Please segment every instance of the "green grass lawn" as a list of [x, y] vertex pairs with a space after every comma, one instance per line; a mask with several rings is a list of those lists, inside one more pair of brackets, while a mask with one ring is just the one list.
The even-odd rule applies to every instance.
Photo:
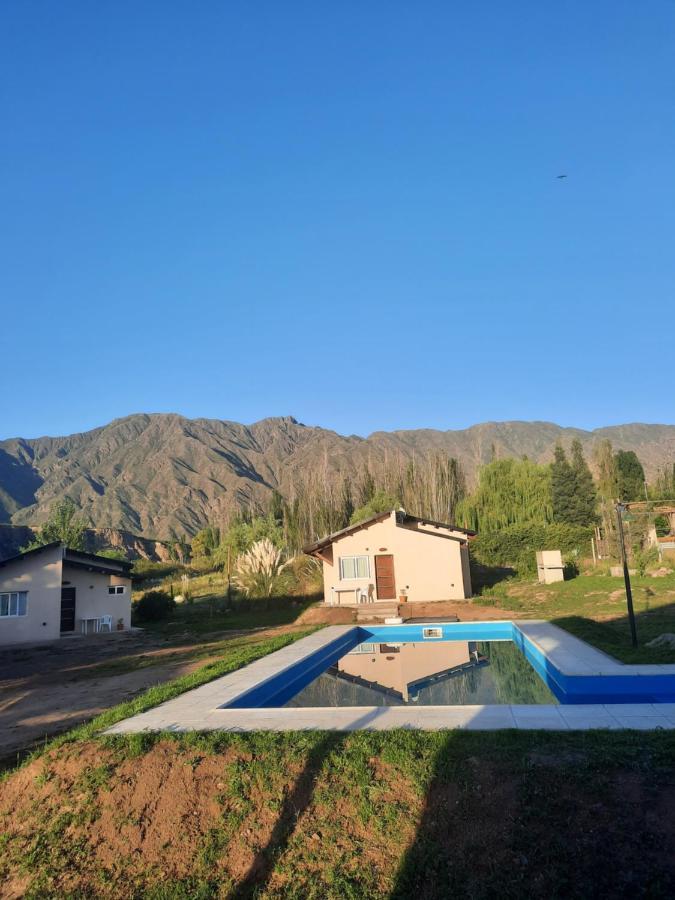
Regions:
[[597, 575], [582, 575], [570, 580], [550, 585], [543, 585], [530, 581], [504, 581], [485, 591], [473, 601], [480, 605], [493, 605], [509, 611], [514, 617], [549, 619], [622, 661], [656, 663], [675, 662], [675, 650], [667, 648], [647, 648], [645, 644], [661, 633], [675, 633], [675, 573], [660, 578], [632, 576], [632, 583], [639, 644], [637, 649], [632, 649], [626, 609], [626, 599], [623, 579]]
[[[313, 603], [322, 598], [322, 594], [272, 596], [268, 598], [247, 598], [240, 595], [233, 589], [228, 600], [227, 580], [221, 571], [191, 577], [189, 582], [192, 602], [180, 602], [169, 619], [158, 622], [137, 622], [144, 629], [170, 637], [184, 633], [195, 636], [232, 630], [270, 627], [291, 624]], [[172, 590], [179, 595], [181, 588], [180, 577], [168, 578], [157, 584], [151, 584], [142, 580], [134, 585], [134, 600], [138, 599], [146, 589]]]
[[239, 601], [229, 610], [223, 610], [224, 598], [206, 595], [195, 599], [192, 603], [179, 603], [170, 618], [157, 622], [138, 621], [137, 624], [148, 631], [172, 637], [186, 634], [194, 636], [236, 630], [271, 627], [292, 624], [317, 599], [300, 597], [274, 597], [267, 599]]

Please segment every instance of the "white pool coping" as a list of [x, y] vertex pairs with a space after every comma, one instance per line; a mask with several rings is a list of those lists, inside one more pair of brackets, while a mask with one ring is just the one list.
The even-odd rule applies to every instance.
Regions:
[[[106, 730], [104, 734], [124, 734], [146, 732], [228, 731], [232, 732], [310, 730], [336, 731], [409, 729], [432, 730], [456, 729], [477, 730], [522, 729], [571, 730], [609, 729], [675, 729], [675, 704], [514, 705], [391, 707], [220, 708], [241, 695], [308, 657], [357, 626], [345, 625], [326, 627], [238, 670], [185, 693], [152, 709], [124, 720]], [[634, 675], [675, 674], [675, 665], [629, 665], [623, 664], [545, 620], [514, 620], [518, 629], [545, 654], [554, 666], [566, 675]]]

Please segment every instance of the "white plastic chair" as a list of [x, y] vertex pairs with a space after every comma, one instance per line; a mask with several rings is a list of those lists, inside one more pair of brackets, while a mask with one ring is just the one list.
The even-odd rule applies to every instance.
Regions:
[[108, 631], [112, 632], [112, 615], [104, 615], [99, 618], [98, 627], [99, 632], [107, 627]]

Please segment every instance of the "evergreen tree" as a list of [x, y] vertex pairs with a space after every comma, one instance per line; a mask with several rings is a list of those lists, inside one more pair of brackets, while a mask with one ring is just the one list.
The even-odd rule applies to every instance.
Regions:
[[597, 496], [591, 473], [584, 458], [581, 443], [576, 439], [571, 446], [572, 460], [570, 464], [564, 450], [560, 445], [556, 446], [554, 461], [551, 468], [552, 483], [553, 518], [555, 522], [583, 526], [594, 524], [598, 521], [596, 512]]
[[577, 516], [576, 478], [575, 473], [569, 462], [562, 446], [558, 444], [555, 448], [554, 461], [551, 467], [551, 485], [553, 521], [563, 523], [574, 523]]
[[597, 509], [597, 494], [592, 475], [583, 455], [582, 444], [578, 439], [573, 441], [571, 448], [572, 460], [571, 464], [575, 479], [576, 511], [576, 520], [569, 524], [585, 525], [596, 524], [598, 520]]
[[644, 499], [645, 493], [645, 475], [644, 470], [635, 452], [619, 450], [615, 455], [615, 460], [617, 475], [617, 494], [619, 500], [630, 501]]

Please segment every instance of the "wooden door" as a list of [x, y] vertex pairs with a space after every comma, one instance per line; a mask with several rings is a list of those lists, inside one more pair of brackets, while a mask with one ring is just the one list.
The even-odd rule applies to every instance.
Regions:
[[60, 632], [71, 632], [75, 630], [75, 610], [76, 600], [75, 602], [76, 589], [71, 587], [62, 587], [61, 592], [61, 607]]
[[394, 559], [393, 555], [377, 555], [375, 558], [375, 573], [377, 600], [387, 600], [396, 599], [396, 593], [394, 571]]

